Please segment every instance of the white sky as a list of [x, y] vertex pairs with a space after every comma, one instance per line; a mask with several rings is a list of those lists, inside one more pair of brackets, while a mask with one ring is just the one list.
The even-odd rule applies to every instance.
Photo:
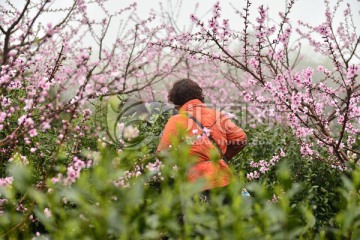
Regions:
[[[198, 1], [188, 0], [108, 0], [105, 6], [111, 10], [118, 10], [126, 7], [136, 1], [139, 16], [146, 18], [151, 9], [155, 9], [156, 13], [160, 11], [159, 4], [161, 2], [166, 10], [174, 10], [178, 9], [177, 6], [180, 6], [179, 17], [177, 20], [179, 26], [189, 26], [190, 22], [190, 14], [195, 12], [194, 11], [196, 3], [199, 3], [199, 8], [196, 15], [198, 16], [202, 16], [204, 20], [211, 16], [211, 11], [212, 7], [218, 0], [200, 0]], [[290, 15], [291, 22], [295, 23], [299, 20], [316, 25], [320, 24], [325, 20], [324, 13], [325, 9], [324, 0], [296, 0]], [[220, 5], [222, 9], [222, 15], [227, 18], [229, 18], [233, 28], [237, 26], [242, 27], [242, 20], [235, 12], [231, 5], [240, 10], [242, 10], [245, 6], [246, 0], [220, 0]], [[278, 11], [285, 11], [285, 2], [290, 0], [251, 0], [252, 4], [250, 8], [250, 15], [254, 18], [258, 16], [257, 7], [262, 4], [266, 7], [269, 7], [269, 16], [278, 20]], [[360, 0], [344, 0], [345, 3], [350, 3], [352, 7], [355, 22], [358, 26], [358, 30], [360, 30]], [[99, 8], [89, 7], [90, 13], [91, 13], [90, 17], [100, 19], [105, 16]], [[55, 0], [53, 7], [56, 8], [69, 6], [74, 1], [64, 0]], [[53, 22], [59, 17], [52, 13], [41, 19], [47, 22]], [[25, 0], [13, 0], [12, 3], [20, 8], [24, 5]], [[341, 8], [335, 19], [338, 20], [342, 17], [343, 10]], [[333, 7], [338, 0], [329, 0], [330, 3]], [[6, 1], [4, 0], [0, 0], [0, 3]]]
[[[150, 11], [151, 8], [158, 12], [160, 11], [159, 2], [163, 5], [166, 10], [178, 11], [177, 25], [183, 29], [188, 29], [191, 23], [190, 18], [190, 14], [194, 13], [196, 3], [199, 3], [199, 7], [195, 16], [201, 17], [205, 20], [211, 16], [211, 11], [212, 7], [218, 0], [201, 0], [197, 1], [189, 0], [137, 0], [138, 11], [139, 15], [146, 17]], [[319, 25], [325, 21], [325, 7], [324, 0], [297, 0], [295, 3], [289, 16], [292, 24], [296, 28], [298, 20], [301, 20], [312, 25]], [[241, 10], [245, 7], [246, 1], [244, 0], [220, 0], [220, 5], [222, 9], [222, 17], [230, 18], [230, 26], [232, 29], [241, 30], [243, 27], [243, 22], [239, 15], [236, 14], [233, 6], [237, 9]], [[265, 7], [269, 7], [269, 17], [273, 18], [276, 22], [280, 21], [278, 13], [281, 11], [284, 12], [285, 8], [286, 0], [251, 0], [252, 4], [250, 8], [250, 18], [255, 19], [258, 15], [258, 8], [262, 3]], [[360, 33], [360, 4], [359, 0], [345, 0], [345, 3], [349, 3], [351, 4], [354, 17], [354, 21], [357, 26], [357, 32]], [[114, 9], [122, 8], [133, 2], [132, 0], [110, 0], [109, 3]], [[335, 18], [335, 23], [342, 19], [343, 9], [339, 9]], [[332, 7], [336, 4], [337, 0], [329, 0]], [[306, 52], [310, 52], [308, 47]]]
[[[160, 12], [159, 3], [163, 4], [165, 10], [178, 9], [178, 15], [177, 24], [179, 28], [188, 29], [191, 23], [190, 18], [190, 14], [194, 13], [196, 3], [199, 2], [199, 7], [195, 16], [202, 17], [205, 21], [212, 15], [211, 11], [212, 7], [218, 0], [201, 0], [197, 1], [189, 0], [137, 0], [139, 16], [148, 16], [150, 9], [154, 9], [156, 12]], [[293, 27], [297, 27], [298, 20], [301, 20], [314, 26], [319, 25], [325, 21], [325, 7], [324, 0], [296, 0], [289, 16]], [[243, 20], [235, 12], [232, 6], [241, 11], [245, 6], [246, 2], [245, 0], [220, 0], [220, 5], [222, 9], [222, 17], [230, 18], [230, 26], [232, 29], [241, 30], [243, 27]], [[269, 7], [269, 15], [267, 15], [278, 23], [280, 20], [278, 13], [285, 11], [286, 0], [251, 0], [252, 4], [250, 8], [250, 16], [253, 20], [259, 15], [257, 9], [262, 3], [265, 7]], [[357, 26], [357, 31], [360, 35], [360, 0], [344, 0], [345, 3], [350, 3], [352, 7], [352, 11], [354, 18], [354, 22]], [[135, 1], [132, 0], [110, 0], [109, 3], [114, 9], [122, 8]], [[335, 16], [335, 24], [340, 20], [342, 20], [344, 8], [338, 10]], [[306, 55], [312, 54], [309, 46], [303, 45]], [[329, 0], [332, 7], [336, 4], [337, 0]]]
[[[149, 16], [150, 9], [154, 9], [157, 12], [161, 11], [159, 5], [161, 2], [166, 10], [178, 12], [178, 19], [176, 19], [177, 25], [182, 29], [188, 29], [191, 23], [189, 15], [195, 11], [196, 1], [190, 0], [109, 0], [105, 6], [111, 10], [119, 10], [126, 7], [133, 2], [137, 2], [138, 15], [143, 18]], [[296, 0], [295, 4], [289, 16], [293, 27], [297, 27], [297, 21], [301, 20], [312, 25], [319, 25], [325, 21], [325, 9], [324, 0]], [[243, 27], [243, 19], [236, 15], [232, 5], [241, 11], [245, 6], [246, 0], [220, 0], [220, 5], [222, 9], [222, 17], [229, 18], [231, 29], [241, 30]], [[257, 9], [262, 3], [265, 7], [269, 7], [269, 16], [277, 22], [281, 21], [278, 15], [279, 11], [284, 11], [286, 0], [252, 0], [252, 4], [250, 14], [252, 20], [259, 15]], [[204, 20], [208, 19], [211, 15], [211, 9], [217, 0], [198, 0], [199, 6], [196, 16], [200, 17]], [[110, 46], [116, 37], [118, 26], [123, 17], [125, 21], [128, 15], [126, 14], [114, 19], [113, 23], [110, 27], [105, 43], [105, 47]], [[351, 4], [354, 17], [354, 21], [357, 26], [358, 36], [360, 32], [360, 0], [344, 0], [345, 3]], [[39, 20], [45, 23], [51, 22], [54, 26], [62, 15], [58, 13], [50, 13], [45, 15]], [[100, 9], [96, 7], [89, 6], [90, 17], [100, 20], [106, 16]], [[73, 1], [65, 0], [55, 0], [52, 8], [63, 8], [70, 5]], [[20, 8], [24, 6], [25, 0], [12, 0], [11, 2]], [[343, 14], [343, 9], [339, 9], [335, 18], [335, 22], [341, 21]], [[92, 45], [90, 38], [86, 38], [86, 45]], [[336, 4], [337, 0], [329, 0], [332, 7]], [[0, 0], [2, 5], [5, 0]]]
[[[182, 3], [178, 21], [184, 25], [189, 25], [189, 15], [194, 12], [194, 7], [197, 1], [199, 4], [198, 16], [204, 16], [218, 0], [202, 0], [198, 1], [188, 0], [139, 0], [135, 1], [131, 0], [110, 0], [109, 2], [115, 9], [119, 7], [122, 8], [133, 2], [137, 2], [139, 13], [146, 15], [152, 7], [155, 11], [159, 9], [159, 3], [162, 3], [166, 7], [170, 2], [174, 9], [177, 3]], [[297, 0], [293, 8], [290, 16], [292, 21], [302, 20], [309, 23], [318, 24], [322, 23], [324, 20], [325, 5], [323, 0]], [[285, 0], [252, 0], [251, 11], [250, 13], [252, 16], [257, 15], [257, 8], [262, 4], [270, 9], [269, 15], [278, 17], [278, 11], [284, 11], [285, 7]], [[232, 5], [240, 10], [245, 7], [246, 0], [220, 0], [223, 15], [229, 18], [232, 23], [240, 19], [234, 12]], [[359, 15], [360, 7], [360, 2], [357, 0], [348, 0], [343, 2], [351, 4], [354, 15], [358, 21], [354, 21], [360, 25], [360, 19]], [[337, 0], [329, 0], [331, 5], [334, 6]], [[340, 10], [338, 15], [342, 13]]]
[[[179, 20], [185, 23], [189, 23], [189, 15], [193, 13], [196, 2], [199, 2], [199, 16], [201, 16], [208, 12], [217, 1], [218, 0], [199, 0], [201, 1], [185, 0], [181, 1], [175, 0], [137, 0], [139, 12], [145, 14], [152, 8], [156, 10], [160, 2], [166, 5], [170, 1], [174, 7], [177, 2], [182, 2], [180, 16]], [[297, 0], [290, 16], [292, 20], [302, 20], [316, 24], [319, 24], [324, 21], [324, 14], [325, 6], [323, 0]], [[266, 7], [270, 8], [269, 16], [277, 16], [278, 11], [284, 11], [285, 7], [285, 0], [252, 0], [251, 12], [252, 16], [257, 15], [257, 7], [262, 4]], [[239, 19], [235, 14], [231, 4], [238, 9], [245, 7], [245, 0], [220, 0], [220, 4], [222, 8], [223, 15], [226, 16], [232, 20]], [[360, 2], [357, 0], [348, 0], [344, 2], [350, 3], [357, 18], [359, 21]], [[113, 0], [111, 1], [114, 6], [122, 7], [135, 1], [127, 0]], [[334, 5], [338, 0], [330, 0], [330, 5]]]

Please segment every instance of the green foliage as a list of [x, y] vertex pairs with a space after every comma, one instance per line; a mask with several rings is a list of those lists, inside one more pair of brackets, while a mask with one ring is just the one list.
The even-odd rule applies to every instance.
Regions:
[[[359, 237], [360, 212], [359, 211], [360, 169], [356, 168], [350, 177], [343, 176], [340, 181], [344, 182], [344, 187], [339, 189], [338, 195], [343, 199], [334, 213], [334, 226], [317, 231], [313, 227], [318, 223], [312, 205], [306, 198], [298, 200], [303, 190], [303, 184], [294, 182], [291, 165], [284, 160], [275, 171], [276, 182], [269, 188], [266, 181], [249, 183], [246, 187], [252, 194], [251, 198], [241, 196], [241, 191], [245, 184], [241, 178], [236, 178], [229, 187], [211, 192], [209, 204], [201, 202], [199, 196], [202, 183], [190, 184], [184, 178], [185, 172], [191, 162], [186, 146], [175, 142], [170, 151], [159, 156], [165, 164], [161, 172], [164, 180], [155, 187], [150, 183], [154, 173], [148, 172], [132, 179], [129, 187], [116, 187], [113, 182], [125, 173], [129, 164], [136, 162], [141, 154], [134, 150], [116, 151], [99, 144], [98, 160], [92, 168], [84, 170], [77, 181], [69, 186], [47, 180], [47, 192], [38, 187], [32, 186], [31, 165], [25, 166], [14, 162], [8, 169], [14, 177], [14, 183], [11, 188], [2, 188], [1, 193], [8, 201], [0, 218], [0, 231], [2, 237], [27, 238], [34, 236], [37, 231], [43, 236], [50, 236], [57, 239], [101, 239], [105, 238], [128, 239], [158, 239], [165, 237], [176, 239], [270, 239], [324, 238], [330, 236], [337, 238], [346, 237], [352, 239]], [[19, 197], [24, 199], [21, 203], [28, 210], [23, 214], [17, 210]], [[269, 201], [275, 192], [278, 202]], [[171, 168], [175, 163], [178, 167], [177, 172]], [[126, 162], [126, 164], [118, 164], [114, 168], [114, 162]], [[231, 203], [223, 204], [225, 198]], [[14, 226], [20, 226], [15, 231]], [[50, 210], [51, 217], [46, 210]]]
[[[158, 156], [154, 155], [163, 128], [169, 116], [169, 112], [153, 114], [144, 119], [130, 114], [122, 117], [121, 121], [131, 123], [139, 129], [139, 136], [124, 143], [103, 138], [117, 126], [120, 102], [114, 99], [109, 103], [100, 103], [98, 107], [105, 108], [105, 116], [102, 109], [85, 122], [91, 133], [102, 121], [105, 134], [100, 142], [94, 135], [82, 136], [76, 143], [78, 149], [83, 149], [82, 157], [92, 156], [94, 164], [91, 168], [82, 170], [79, 178], [74, 184], [52, 183], [51, 178], [59, 173], [66, 175], [66, 166], [72, 159], [75, 140], [70, 138], [58, 147], [56, 141], [58, 132], [54, 130], [39, 134], [34, 140], [45, 143], [37, 147], [44, 155], [31, 154], [29, 145], [21, 142], [11, 156], [15, 160], [10, 164], [3, 164], [1, 170], [2, 176], [14, 176], [14, 181], [10, 188], [0, 187], [0, 199], [7, 199], [0, 203], [0, 238], [32, 238], [38, 232], [43, 236], [64, 239], [104, 239], [159, 239], [167, 237], [171, 239], [343, 239], [359, 239], [360, 214], [359, 209], [360, 171], [357, 166], [349, 166], [350, 171], [344, 173], [331, 167], [322, 161], [311, 161], [301, 156], [298, 142], [288, 129], [282, 126], [275, 126], [271, 129], [265, 126], [244, 129], [248, 136], [249, 142], [248, 146], [230, 162], [235, 174], [235, 181], [227, 187], [211, 191], [209, 203], [202, 202], [200, 195], [202, 183], [190, 184], [185, 179], [187, 168], [193, 163], [185, 145], [178, 139], [170, 150]], [[282, 149], [287, 154], [274, 166], [257, 180], [248, 180], [243, 176], [254, 170], [250, 165], [251, 161], [269, 160]], [[128, 186], [116, 186], [114, 182], [136, 168], [141, 174], [128, 180]], [[160, 173], [148, 171], [145, 166], [150, 162], [155, 162], [158, 157], [164, 165]], [[251, 194], [252, 198], [242, 197], [241, 193], [244, 185]], [[29, 165], [23, 165], [17, 153], [28, 157]], [[72, 123], [75, 127], [83, 119], [77, 119]], [[45, 178], [45, 184], [35, 185]], [[109, 115], [110, 109], [115, 114]]]
[[[15, 140], [15, 144], [11, 143], [2, 147], [0, 153], [0, 179], [7, 176], [6, 171], [9, 159], [21, 156], [26, 158], [25, 162], [31, 165], [31, 172], [33, 183], [37, 183], [43, 179], [48, 175], [52, 175], [54, 171], [53, 167], [56, 161], [58, 169], [61, 165], [62, 169], [71, 161], [73, 157], [79, 155], [80, 149], [96, 149], [97, 142], [96, 131], [97, 126], [95, 125], [94, 116], [87, 118], [77, 112], [73, 117], [69, 112], [64, 111], [54, 118], [51, 124], [51, 128], [44, 132], [38, 127], [37, 136], [31, 138], [26, 132]], [[13, 90], [7, 95], [18, 108], [11, 116], [8, 122], [10, 124], [0, 131], [0, 139], [4, 139], [19, 127], [18, 122], [19, 117], [27, 115], [32, 118], [34, 122], [38, 123], [46, 110], [41, 110], [34, 108], [30, 114], [23, 110], [25, 106], [23, 99], [27, 96], [23, 90]], [[66, 135], [62, 142], [58, 137], [60, 131], [63, 127], [63, 121], [70, 122], [67, 127], [71, 133]], [[80, 130], [72, 131], [76, 128], [81, 129], [82, 134], [73, 135]], [[50, 94], [55, 94], [55, 89], [51, 88]], [[56, 102], [45, 102], [48, 104], [56, 105]], [[32, 148], [36, 149], [35, 152], [31, 152]], [[28, 137], [28, 142], [24, 140]]]
[[[280, 162], [286, 161], [291, 171], [291, 181], [294, 183], [299, 183], [301, 187], [291, 200], [291, 206], [297, 206], [306, 202], [316, 218], [315, 231], [322, 231], [320, 229], [338, 227], [335, 218], [336, 212], [340, 211], [340, 204], [342, 200], [338, 190], [344, 188], [342, 179], [344, 173], [331, 167], [330, 164], [319, 161], [315, 161], [307, 159], [301, 156], [299, 144], [297, 140], [288, 129], [282, 126], [275, 126], [271, 129], [265, 126], [259, 126], [261, 127], [245, 129], [249, 139], [249, 144], [245, 149], [232, 160], [232, 164], [237, 172], [243, 171], [246, 173], [253, 171], [249, 164], [251, 161], [258, 162], [263, 159], [268, 161], [277, 152], [282, 148], [287, 155], [281, 158]], [[271, 191], [275, 192], [275, 186], [280, 183], [276, 172], [279, 168], [275, 166], [260, 177], [257, 181], [264, 185]]]
[[[238, 155], [233, 158], [231, 162], [233, 167], [238, 170], [244, 170], [245, 172], [249, 172], [253, 171], [249, 164], [251, 161], [258, 162], [261, 160], [270, 160], [276, 152], [277, 154], [281, 149], [285, 149], [287, 156], [282, 159], [287, 159], [289, 160], [294, 159], [294, 161], [301, 158], [299, 150], [298, 143], [293, 135], [289, 133], [289, 129], [282, 126], [275, 125], [271, 128], [267, 126], [259, 126], [255, 128], [245, 128], [244, 131], [246, 132], [248, 139], [248, 144]], [[267, 176], [274, 175], [275, 171], [271, 171]]]

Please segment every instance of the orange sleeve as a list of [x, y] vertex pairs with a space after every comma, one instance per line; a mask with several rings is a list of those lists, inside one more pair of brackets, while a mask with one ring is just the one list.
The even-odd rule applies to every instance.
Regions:
[[223, 131], [225, 131], [227, 141], [234, 144], [235, 143], [244, 143], [247, 141], [247, 137], [245, 132], [241, 128], [236, 125], [228, 118], [224, 116], [222, 119], [221, 123]]

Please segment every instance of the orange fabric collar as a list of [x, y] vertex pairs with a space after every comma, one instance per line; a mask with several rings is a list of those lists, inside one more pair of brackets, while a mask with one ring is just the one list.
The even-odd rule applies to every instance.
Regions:
[[187, 102], [182, 106], [181, 107], [179, 111], [180, 113], [185, 112], [190, 108], [191, 108], [198, 105], [203, 105], [204, 107], [204, 103], [197, 99], [193, 99]]

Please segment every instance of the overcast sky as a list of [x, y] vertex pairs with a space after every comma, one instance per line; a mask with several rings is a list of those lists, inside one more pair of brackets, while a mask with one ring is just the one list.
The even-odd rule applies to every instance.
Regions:
[[[151, 8], [160, 12], [159, 3], [162, 3], [165, 9], [169, 11], [178, 9], [178, 14], [177, 25], [181, 28], [187, 29], [190, 25], [190, 14], [194, 13], [195, 6], [198, 1], [199, 7], [196, 15], [203, 18], [205, 20], [211, 16], [211, 11], [212, 7], [218, 0], [199, 0], [201, 1], [185, 0], [181, 1], [177, 0], [137, 0], [138, 6], [138, 12], [140, 16], [147, 16]], [[301, 20], [312, 25], [319, 25], [325, 21], [325, 5], [323, 0], [297, 0], [290, 14], [291, 24], [296, 28], [298, 20]], [[230, 19], [230, 24], [231, 28], [241, 30], [243, 27], [242, 19], [235, 12], [234, 8], [241, 10], [245, 7], [246, 1], [244, 0], [220, 0], [220, 5], [222, 9], [222, 16]], [[269, 7], [269, 16], [277, 22], [280, 21], [278, 13], [285, 10], [285, 6], [286, 0], [252, 0], [250, 15], [254, 20], [258, 15], [257, 9], [262, 3], [265, 7]], [[354, 21], [357, 26], [357, 32], [360, 33], [360, 0], [346, 0], [343, 2], [351, 4], [354, 17]], [[122, 8], [135, 1], [127, 0], [110, 0], [109, 3], [114, 9]], [[343, 13], [344, 9], [339, 9], [335, 18], [335, 23], [343, 19]], [[337, 0], [329, 0], [332, 7], [336, 4]], [[309, 54], [309, 47], [307, 51]]]
[[[138, 12], [140, 16], [147, 16], [151, 8], [160, 12], [159, 3], [162, 3], [165, 9], [169, 11], [173, 10], [178, 13], [177, 25], [181, 28], [187, 29], [191, 25], [190, 14], [194, 13], [196, 3], [199, 2], [199, 7], [196, 15], [203, 18], [205, 21], [210, 16], [212, 7], [218, 0], [202, 0], [198, 1], [190, 0], [137, 0], [138, 6]], [[325, 7], [324, 0], [297, 0], [290, 14], [291, 23], [292, 23], [294, 27], [297, 26], [297, 21], [300, 20], [315, 25], [319, 25], [325, 21]], [[241, 10], [245, 7], [246, 1], [244, 0], [220, 0], [223, 16], [230, 19], [231, 28], [239, 30], [243, 28], [242, 19], [235, 12], [234, 8]], [[257, 9], [262, 3], [265, 7], [269, 7], [269, 16], [279, 23], [278, 13], [285, 10], [286, 0], [252, 0], [250, 15], [254, 20], [258, 15]], [[354, 16], [354, 21], [357, 25], [358, 34], [360, 31], [360, 4], [359, 0], [346, 0], [344, 1], [351, 4]], [[115, 9], [124, 7], [135, 1], [129, 0], [110, 0], [109, 4]], [[334, 21], [337, 22], [342, 19], [343, 9], [339, 9]], [[334, 6], [337, 0], [329, 0], [331, 5]]]
[[[188, 29], [191, 23], [189, 15], [194, 13], [196, 2], [200, 3], [196, 15], [206, 21], [211, 15], [211, 8], [218, 0], [201, 0], [197, 1], [189, 0], [180, 1], [176, 0], [109, 0], [106, 4], [107, 8], [112, 11], [121, 9], [126, 7], [133, 2], [137, 2], [138, 15], [143, 18], [147, 17], [151, 9], [160, 12], [160, 3], [162, 3], [165, 10], [178, 13], [177, 24], [181, 29]], [[312, 25], [319, 25], [325, 21], [325, 6], [323, 0], [297, 0], [290, 14], [291, 23], [295, 28], [297, 25], [297, 21], [301, 20]], [[228, 18], [232, 29], [241, 30], [243, 27], [243, 20], [235, 12], [234, 8], [241, 10], [245, 7], [246, 0], [220, 0], [220, 5], [222, 9], [222, 16]], [[286, 0], [252, 0], [252, 5], [250, 9], [250, 14], [252, 19], [258, 16], [257, 7], [262, 4], [266, 7], [269, 7], [269, 16], [277, 22], [280, 21], [278, 13], [285, 10], [285, 6]], [[345, 3], [351, 4], [354, 17], [354, 21], [357, 26], [358, 36], [360, 33], [360, 0], [344, 0]], [[114, 20], [104, 44], [110, 46], [116, 37], [118, 26], [121, 18], [126, 19], [128, 15], [122, 15], [118, 18]], [[45, 23], [51, 22], [55, 26], [62, 14], [54, 13], [46, 14], [40, 20]], [[101, 19], [105, 16], [99, 8], [89, 5], [90, 18]], [[55, 8], [63, 8], [70, 5], [73, 1], [65, 0], [56, 0], [52, 7]], [[343, 9], [340, 9], [335, 17], [335, 23], [343, 18]], [[15, 0], [10, 2], [22, 8], [26, 0]], [[337, 0], [329, 0], [332, 7], [336, 4]], [[90, 38], [86, 39], [90, 42], [84, 44], [91, 44]], [[1, 3], [6, 0], [0, 0]]]
[[[194, 12], [195, 6], [198, 1], [199, 5], [199, 8], [196, 15], [201, 16], [206, 20], [211, 14], [211, 8], [218, 0], [199, 0], [201, 1], [185, 0], [180, 1], [178, 0], [108, 0], [106, 6], [111, 10], [118, 10], [124, 8], [134, 2], [137, 2], [138, 14], [145, 18], [152, 8], [158, 13], [160, 10], [159, 5], [161, 2], [166, 10], [179, 10], [179, 17], [177, 20], [178, 26], [189, 26], [190, 22], [190, 14]], [[299, 20], [317, 25], [325, 21], [324, 14], [325, 9], [324, 0], [296, 0], [295, 4], [291, 12], [290, 17], [292, 23], [296, 23]], [[241, 11], [245, 6], [246, 0], [220, 0], [223, 16], [230, 19], [230, 23], [232, 23], [232, 27], [240, 26], [243, 24], [237, 24], [242, 21], [235, 13], [233, 6]], [[269, 16], [278, 20], [278, 11], [284, 11], [286, 0], [252, 0], [252, 4], [250, 13], [253, 18], [258, 16], [257, 7], [262, 4], [266, 7], [269, 7]], [[358, 26], [358, 30], [360, 30], [360, 0], [344, 0], [345, 3], [350, 3], [352, 7], [355, 22]], [[91, 17], [100, 19], [104, 16], [99, 8], [89, 6]], [[52, 7], [56, 8], [69, 6], [72, 1], [66, 0], [56, 0]], [[57, 18], [56, 14], [47, 15], [43, 20], [48, 21], [55, 21]], [[15, 0], [14, 3], [20, 7], [24, 4], [25, 0]], [[341, 8], [337, 15], [336, 20], [341, 19], [343, 10]], [[337, 0], [329, 0], [331, 5], [334, 6]], [[4, 0], [0, 0], [1, 4]]]
[[[145, 14], [152, 8], [157, 10], [160, 2], [166, 6], [170, 1], [175, 9], [176, 3], [182, 2], [179, 20], [186, 25], [189, 21], [189, 15], [193, 13], [196, 2], [199, 2], [199, 11], [198, 9], [199, 16], [205, 15], [218, 0], [203, 0], [199, 1], [187, 0], [180, 1], [176, 0], [137, 0], [139, 12]], [[324, 21], [324, 14], [325, 6], [323, 0], [297, 0], [291, 13], [291, 20], [302, 20], [316, 24], [319, 24]], [[257, 7], [262, 4], [270, 9], [269, 16], [277, 16], [278, 11], [284, 11], [285, 7], [285, 0], [252, 0], [251, 13], [253, 15], [257, 15]], [[233, 20], [237, 20], [238, 16], [234, 12], [232, 5], [240, 10], [245, 7], [246, 0], [220, 0], [223, 14]], [[360, 24], [359, 12], [360, 10], [360, 2], [357, 0], [348, 0], [344, 2], [350, 3], [359, 23]], [[111, 2], [120, 7], [127, 5], [135, 1], [127, 0], [112, 0]], [[333, 5], [338, 1], [336, 0], [330, 0], [330, 4]]]

